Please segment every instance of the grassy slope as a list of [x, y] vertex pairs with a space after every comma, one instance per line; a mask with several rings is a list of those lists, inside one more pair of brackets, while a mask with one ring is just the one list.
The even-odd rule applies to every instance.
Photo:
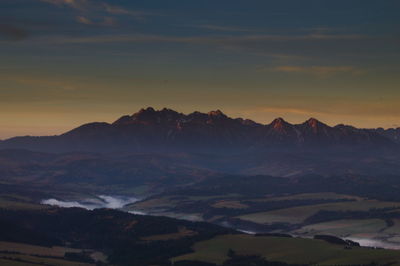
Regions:
[[[18, 265], [22, 263], [22, 265], [30, 265], [29, 262], [36, 265], [41, 263], [48, 265], [63, 265], [68, 266], [89, 265], [93, 265], [87, 263], [77, 262], [64, 259], [65, 252], [76, 253], [80, 253], [83, 249], [76, 249], [67, 247], [55, 246], [51, 247], [47, 247], [36, 245], [32, 245], [20, 243], [0, 241], [0, 265]], [[91, 250], [86, 249], [85, 251], [91, 253], [92, 257], [96, 256], [96, 259], [100, 261], [106, 261], [104, 254]], [[24, 261], [23, 263], [16, 261], [18, 260]]]
[[395, 262], [395, 265], [400, 265], [400, 251], [386, 250], [382, 249], [378, 250], [366, 248], [354, 248], [349, 250], [340, 245], [330, 244], [320, 240], [293, 238], [265, 237], [258, 237], [247, 235], [224, 235], [213, 239], [197, 243], [193, 247], [196, 252], [174, 258], [174, 261], [185, 260], [197, 260], [216, 263], [220, 263], [227, 259], [227, 253], [230, 248], [234, 250], [239, 254], [256, 255], [261, 255], [270, 260], [279, 261], [290, 263], [297, 263], [327, 265], [338, 264], [336, 265], [357, 264], [367, 264], [373, 261], [383, 263]]
[[66, 252], [80, 252], [83, 250], [64, 247], [55, 246], [51, 247], [46, 247], [42, 246], [25, 244], [21, 243], [10, 242], [0, 241], [0, 252], [8, 251], [9, 252], [17, 252], [27, 254], [34, 254], [42, 256], [51, 256], [62, 257], [64, 256]]
[[357, 210], [366, 211], [373, 208], [400, 207], [400, 203], [396, 202], [387, 202], [372, 200], [359, 200], [361, 201], [346, 202], [332, 203], [304, 206], [282, 209], [274, 211], [255, 213], [240, 216], [237, 218], [263, 224], [266, 223], [276, 222], [301, 223], [307, 218], [321, 210], [343, 211], [350, 210], [352, 211]]
[[328, 222], [314, 224], [305, 226], [300, 229], [295, 231], [295, 233], [304, 234], [312, 236], [318, 234], [332, 234], [338, 236], [365, 235], [364, 236], [377, 234], [377, 232], [380, 232], [387, 228], [385, 221], [378, 219], [364, 219], [362, 220], [339, 220]]
[[362, 198], [360, 197], [349, 195], [339, 194], [331, 192], [322, 192], [320, 193], [308, 193], [296, 194], [288, 196], [272, 197], [268, 197], [264, 199], [261, 199], [261, 201], [274, 201], [291, 200], [295, 200], [316, 199], [343, 199], [358, 200], [362, 200]]
[[[0, 252], [0, 257], [2, 257], [0, 261], [0, 265], [14, 265], [13, 262], [19, 262], [16, 260], [18, 260], [24, 263], [20, 265], [46, 265], [69, 266], [85, 266], [96, 265], [94, 264], [85, 263], [81, 262], [78, 262], [66, 260], [62, 258], [51, 258], [34, 256], [37, 254], [30, 255], [22, 254], [1, 254]], [[15, 264], [18, 265], [20, 264]]]

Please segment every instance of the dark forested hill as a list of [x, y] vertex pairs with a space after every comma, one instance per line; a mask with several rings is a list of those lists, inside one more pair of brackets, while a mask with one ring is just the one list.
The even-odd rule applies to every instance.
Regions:
[[77, 208], [64, 209], [60, 208], [52, 208], [39, 211], [4, 210], [0, 208], [0, 241], [15, 242], [44, 246], [64, 246], [79, 249], [93, 249], [102, 252], [107, 255], [109, 263], [113, 265], [135, 265], [168, 264], [168, 258], [182, 254], [191, 252], [190, 248], [195, 242], [208, 239], [220, 234], [235, 233], [235, 231], [206, 223], [196, 223], [162, 217], [140, 216], [118, 211], [106, 209], [99, 209], [91, 211]]

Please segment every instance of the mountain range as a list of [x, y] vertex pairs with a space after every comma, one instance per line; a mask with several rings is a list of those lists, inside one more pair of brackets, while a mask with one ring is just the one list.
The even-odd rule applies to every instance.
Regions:
[[345, 125], [339, 125], [332, 127], [312, 118], [301, 124], [291, 124], [280, 118], [275, 119], [269, 124], [260, 124], [248, 119], [236, 118], [230, 118], [219, 110], [206, 113], [196, 112], [186, 115], [167, 108], [158, 111], [149, 106], [133, 114], [123, 116], [112, 123], [99, 122], [89, 123], [57, 136], [34, 137], [28, 136], [11, 138], [0, 142], [0, 149], [25, 149], [37, 151], [56, 152], [70, 152], [74, 151], [87, 152], [137, 152], [141, 153], [154, 152], [189, 152], [212, 153], [228, 153], [259, 152], [275, 150], [316, 150], [391, 149], [397, 149], [400, 143], [400, 128], [394, 129], [361, 129]]

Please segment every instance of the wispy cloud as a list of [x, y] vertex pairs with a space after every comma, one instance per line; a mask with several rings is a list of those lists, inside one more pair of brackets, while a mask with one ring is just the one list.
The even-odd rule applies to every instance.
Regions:
[[76, 19], [77, 22], [88, 25], [105, 26], [113, 26], [117, 24], [117, 23], [115, 19], [111, 17], [105, 17], [100, 20], [96, 20], [96, 21], [84, 16], [77, 16]]
[[342, 100], [338, 102], [328, 102], [321, 105], [307, 107], [303, 106], [299, 106], [294, 103], [286, 105], [276, 105], [252, 107], [240, 111], [248, 116], [260, 115], [258, 116], [262, 117], [265, 115], [280, 116], [284, 117], [288, 116], [293, 117], [301, 117], [305, 119], [308, 117], [326, 118], [331, 117], [349, 117], [353, 116], [360, 117], [374, 117], [378, 118], [387, 117], [400, 117], [400, 113], [395, 102], [390, 102], [384, 105], [371, 101], [354, 104], [354, 101], [346, 100]]
[[314, 115], [319, 115], [326, 114], [326, 112], [310, 109], [305, 108], [287, 107], [276, 107], [272, 106], [270, 107], [260, 107], [253, 110], [253, 112], [274, 113], [281, 113], [285, 114], [286, 113], [293, 114], [306, 115], [310, 116]]
[[75, 18], [77, 19], [76, 20], [80, 23], [90, 25], [94, 24], [93, 23], [89, 18], [83, 16], [79, 16]]
[[[332, 59], [349, 62], [360, 58], [373, 57], [379, 58], [389, 54], [400, 55], [399, 45], [400, 40], [399, 36], [392, 36], [360, 34], [344, 33], [339, 30], [333, 30], [325, 28], [317, 28], [317, 30], [276, 32], [272, 34], [265, 34], [255, 30], [232, 26], [217, 25], [211, 24], [197, 25], [189, 24], [189, 27], [196, 27], [215, 31], [206, 35], [199, 30], [185, 31], [188, 35], [173, 35], [131, 34], [133, 27], [120, 28], [119, 34], [103, 31], [96, 35], [90, 32], [85, 35], [61, 36], [60, 32], [53, 35], [39, 36], [36, 40], [60, 44], [131, 43], [171, 43], [210, 46], [237, 52], [268, 57], [278, 55], [282, 60], [289, 59], [279, 64], [292, 65], [303, 64], [304, 59], [318, 59], [318, 62], [327, 62]], [[110, 1], [100, 0], [96, 3], [92, 0], [37, 0], [61, 6], [66, 6], [76, 9], [76, 14], [72, 15], [73, 20], [85, 25], [112, 26], [121, 25], [127, 20], [127, 15], [137, 20], [152, 14], [123, 7], [114, 4]], [[285, 67], [274, 71], [312, 73], [319, 75], [330, 75], [336, 73], [348, 71], [354, 74], [361, 74], [358, 70], [346, 68], [321, 67], [317, 66], [306, 68], [291, 68]], [[172, 32], [168, 29], [162, 32]]]
[[81, 9], [80, 10], [88, 8], [90, 6], [90, 2], [87, 0], [40, 0], [40, 1], [48, 3], [59, 6], [66, 6], [77, 9]]
[[[366, 56], [377, 55], [381, 53], [399, 53], [398, 47], [393, 45], [400, 40], [387, 36], [349, 35], [331, 35], [315, 34], [293, 35], [279, 35], [257, 34], [235, 35], [181, 36], [155, 35], [142, 34], [124, 34], [120, 35], [96, 35], [80, 37], [76, 37], [60, 36], [46, 39], [46, 41], [55, 43], [72, 44], [109, 43], [170, 43], [200, 45], [213, 45], [224, 49], [235, 50], [239, 52], [249, 52], [255, 54], [268, 56], [273, 55], [279, 55], [283, 58], [321, 58], [344, 57], [349, 58], [353, 56]], [[321, 67], [317, 66], [308, 68], [296, 67], [283, 67], [274, 71], [299, 72], [322, 74], [331, 74], [335, 72], [342, 72], [349, 71], [354, 74], [361, 74], [358, 70], [347, 67]], [[387, 49], [377, 50], [375, 47], [384, 47]]]
[[[79, 10], [80, 12], [84, 12], [88, 14], [99, 13], [107, 14], [112, 15], [124, 15], [131, 16], [138, 20], [143, 20], [149, 13], [141, 11], [127, 9], [119, 6], [109, 4], [105, 2], [100, 1], [84, 0], [38, 0], [44, 2], [58, 6], [64, 6]], [[83, 21], [77, 20], [80, 22], [86, 24], [92, 24], [90, 23], [85, 23], [88, 22], [86, 19], [82, 20]]]
[[364, 71], [358, 68], [351, 66], [279, 66], [277, 67], [271, 68], [267, 68], [267, 70], [269, 70], [278, 72], [295, 73], [302, 73], [316, 75], [322, 77], [326, 77], [337, 74], [346, 74], [359, 75], [363, 73], [364, 73]]
[[339, 40], [355, 39], [360, 40], [367, 38], [367, 36], [338, 36], [304, 35], [251, 35], [229, 36], [175, 36], [139, 34], [127, 34], [123, 35], [98, 35], [85, 37], [69, 38], [58, 39], [57, 42], [64, 41], [67, 43], [88, 43], [131, 42], [164, 42], [209, 44], [234, 45], [244, 45], [253, 43], [258, 44], [258, 43], [263, 44], [262, 42], [276, 42], [299, 41], [317, 41], [322, 39]]
[[127, 9], [119, 6], [115, 6], [107, 4], [108, 3], [103, 3], [102, 7], [103, 5], [104, 10], [110, 14], [117, 15], [126, 15], [131, 16], [138, 20], [144, 20], [146, 16], [151, 15], [150, 13], [141, 11]]
[[215, 31], [232, 32], [257, 32], [258, 30], [242, 28], [242, 27], [223, 26], [217, 25], [207, 24], [203, 24], [205, 25], [197, 25], [193, 27], [203, 29]]

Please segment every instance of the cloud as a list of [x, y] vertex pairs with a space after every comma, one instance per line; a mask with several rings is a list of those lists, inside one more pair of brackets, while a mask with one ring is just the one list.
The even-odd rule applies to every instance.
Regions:
[[[146, 12], [127, 9], [123, 8], [123, 7], [111, 5], [104, 2], [100, 1], [95, 2], [90, 0], [38, 0], [40, 1], [48, 3], [59, 6], [65, 6], [89, 13], [106, 13], [112, 15], [128, 15], [133, 17], [138, 20], [143, 20], [146, 16], [151, 14]], [[89, 23], [83, 23], [86, 24], [91, 24]]]
[[[221, 34], [205, 35], [196, 34], [189, 36], [138, 34], [106, 34], [79, 36], [43, 36], [42, 40], [55, 43], [72, 44], [117, 43], [169, 43], [212, 46], [244, 54], [245, 53], [261, 56], [279, 58], [283, 61], [290, 58], [291, 62], [281, 62], [281, 64], [293, 64], [306, 60], [330, 61], [333, 65], [340, 60], [348, 62], [359, 62], [358, 59], [367, 60], [381, 60], [382, 56], [400, 56], [400, 37], [393, 35], [371, 35], [332, 33], [323, 30], [308, 32], [266, 34], [246, 33], [245, 29], [206, 24], [198, 26], [221, 32], [225, 31], [232, 34]], [[103, 12], [94, 11], [78, 14], [87, 19], [77, 19], [81, 23], [91, 25], [97, 21], [98, 25], [115, 25], [117, 15], [131, 15], [137, 18], [143, 14], [99, 2]], [[316, 73], [320, 75], [326, 75], [345, 71], [350, 69], [316, 68], [298, 70], [299, 72]], [[99, 18], [110, 17], [114, 18], [114, 22], [99, 23]], [[244, 34], [235, 34], [234, 30], [242, 30]], [[350, 71], [354, 74], [358, 72], [354, 70]]]
[[[334, 35], [312, 34], [296, 35], [250, 34], [246, 35], [194, 36], [175, 36], [139, 34], [126, 34], [122, 35], [96, 35], [81, 37], [59, 37], [50, 41], [67, 44], [70, 43], [78, 44], [103, 43], [170, 43], [200, 45], [210, 45], [240, 52], [248, 52], [259, 55], [271, 56], [272, 55], [279, 55], [283, 58], [318, 58], [333, 59], [338, 60], [341, 56], [347, 60], [353, 57], [364, 56], [379, 56], [383, 54], [392, 54], [396, 55], [400, 54], [399, 46], [400, 42], [400, 38], [391, 36], [345, 35]], [[350, 69], [344, 68], [315, 67], [310, 69], [288, 69], [286, 70], [309, 72], [323, 74], [346, 71]], [[350, 72], [357, 73], [354, 69]]]
[[203, 29], [216, 31], [233, 32], [257, 32], [257, 30], [248, 29], [239, 27], [222, 26], [216, 25], [207, 24], [203, 25], [197, 25], [193, 27]]
[[12, 25], [4, 24], [0, 24], [0, 41], [2, 36], [7, 40], [18, 41], [26, 39], [28, 37], [29, 33], [25, 30]]
[[145, 17], [146, 16], [151, 14], [146, 12], [141, 11], [131, 10], [127, 9], [117, 6], [110, 5], [106, 3], [103, 3], [102, 7], [103, 5], [104, 10], [110, 14], [117, 15], [128, 15], [133, 17], [138, 20], [143, 20]]
[[88, 25], [92, 25], [94, 23], [88, 18], [83, 16], [79, 16], [75, 19], [80, 23]]
[[97, 20], [96, 21], [84, 16], [77, 16], [76, 19], [77, 22], [87, 25], [104, 26], [115, 26], [117, 23], [115, 19], [111, 17], [105, 17], [100, 20], [101, 21]]
[[288, 113], [306, 115], [325, 114], [327, 113], [325, 112], [323, 112], [305, 108], [287, 107], [262, 107], [255, 109], [257, 112], [278, 113]]
[[330, 115], [331, 116], [348, 116], [371, 117], [385, 117], [396, 118], [400, 117], [400, 111], [398, 107], [398, 100], [393, 100], [382, 103], [377, 102], [373, 99], [355, 103], [354, 99], [340, 97], [342, 98], [337, 98], [325, 99], [324, 102], [312, 104], [306, 103], [304, 100], [291, 103], [283, 103], [272, 104], [269, 106], [261, 106], [249, 108], [245, 111], [250, 114], [257, 113], [271, 113], [281, 115], [287, 114], [318, 117]]
[[[306, 41], [313, 42], [322, 39], [340, 40], [353, 39], [356, 37], [352, 36], [332, 36], [328, 37], [312, 35], [299, 35], [295, 36], [287, 35], [252, 35], [230, 36], [189, 36], [185, 37], [175, 36], [136, 34], [128, 34], [124, 35], [99, 35], [84, 37], [68, 38], [62, 39], [67, 43], [98, 43], [121, 42], [171, 42], [180, 43], [203, 44], [216, 44], [228, 46], [244, 46], [251, 47], [250, 44], [257, 44], [264, 45], [270, 43], [292, 42], [297, 41]], [[364, 37], [359, 36], [360, 40]], [[61, 42], [61, 39], [57, 40]]]
[[102, 1], [82, 0], [37, 0], [43, 2], [55, 5], [59, 7], [63, 7], [63, 6], [71, 8], [79, 12], [79, 15], [75, 17], [75, 21], [81, 24], [95, 26], [114, 26], [118, 25], [117, 17], [122, 15], [126, 16], [130, 16], [137, 20], [144, 20], [149, 13], [138, 11], [126, 9], [118, 6], [110, 5]]
[[90, 4], [88, 0], [40, 0], [40, 1], [48, 3], [59, 6], [67, 6], [73, 8], [82, 10], [88, 8]]
[[311, 66], [307, 67], [303, 66], [279, 66], [274, 68], [268, 69], [270, 70], [278, 72], [295, 73], [303, 73], [315, 75], [323, 77], [325, 77], [333, 75], [342, 73], [345, 74], [359, 75], [365, 72], [361, 70], [352, 66]]

